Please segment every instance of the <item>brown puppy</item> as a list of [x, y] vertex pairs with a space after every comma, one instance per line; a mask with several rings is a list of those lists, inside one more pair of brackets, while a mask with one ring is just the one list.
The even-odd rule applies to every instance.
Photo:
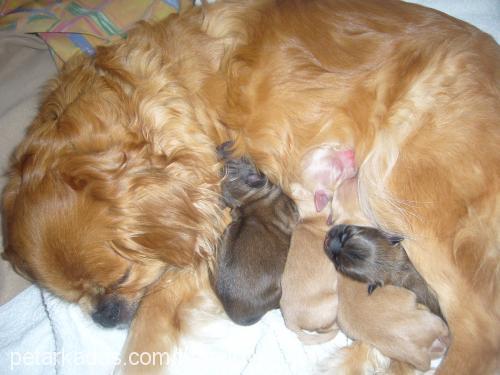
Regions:
[[335, 265], [337, 271], [351, 278], [368, 284], [368, 294], [372, 294], [377, 287], [388, 285], [392, 285], [408, 289], [416, 293], [416, 302], [426, 306], [435, 314], [443, 318], [436, 295], [415, 268], [408, 258], [404, 249], [401, 245], [402, 237], [390, 236], [375, 228], [340, 224], [331, 228], [326, 237], [324, 246], [326, 253]]
[[267, 178], [259, 172], [247, 158], [231, 158], [230, 149], [232, 143], [228, 142], [219, 147], [219, 154], [224, 163], [225, 174], [222, 184], [222, 193], [225, 203], [232, 208], [233, 221], [224, 232], [217, 254], [216, 266], [214, 274], [214, 289], [229, 317], [238, 324], [249, 325], [256, 323], [268, 311], [279, 307], [282, 290], [281, 280], [289, 248], [292, 231], [298, 219], [298, 211], [292, 200], [282, 192], [280, 188], [268, 182]]

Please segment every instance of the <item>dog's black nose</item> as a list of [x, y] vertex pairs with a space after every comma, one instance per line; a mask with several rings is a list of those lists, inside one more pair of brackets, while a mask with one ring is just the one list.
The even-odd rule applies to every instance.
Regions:
[[335, 226], [331, 228], [326, 237], [324, 245], [325, 250], [327, 254], [331, 257], [335, 256], [339, 254], [347, 239], [347, 234], [348, 236], [347, 230], [349, 226], [341, 224]]
[[92, 319], [97, 323], [106, 328], [116, 327], [118, 324], [123, 323], [123, 318], [126, 313], [124, 314], [126, 309], [125, 302], [116, 297], [109, 297], [107, 298], [102, 298], [97, 305], [95, 311], [92, 315]]

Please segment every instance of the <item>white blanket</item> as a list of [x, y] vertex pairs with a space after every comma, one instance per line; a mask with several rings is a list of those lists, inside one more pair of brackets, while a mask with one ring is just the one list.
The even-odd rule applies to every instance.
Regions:
[[[112, 372], [126, 336], [125, 330], [99, 328], [74, 305], [70, 305], [32, 286], [5, 305], [0, 306], [0, 374], [108, 374]], [[333, 342], [322, 345], [307, 347], [302, 346], [293, 333], [286, 330], [279, 311], [273, 311], [265, 316], [262, 321], [252, 327], [239, 327], [223, 319], [215, 322], [198, 334], [198, 338], [191, 339], [183, 344], [177, 356], [170, 359], [169, 368], [171, 374], [248, 374], [301, 375], [313, 373], [317, 363], [339, 347], [347, 345], [348, 339], [340, 333]], [[500, 0], [420, 0], [415, 2], [438, 9], [471, 23], [494, 36], [500, 43]]]
[[[82, 374], [110, 374], [119, 359], [120, 351], [126, 336], [126, 330], [100, 328], [75, 305], [69, 304], [36, 287], [32, 286], [8, 303], [0, 307], [0, 374], [24, 374], [28, 375], [45, 374], [71, 375]], [[213, 321], [195, 336], [184, 339], [177, 353], [167, 360], [170, 374], [179, 375], [195, 374], [220, 375], [222, 366], [224, 374], [247, 374], [301, 375], [313, 373], [317, 363], [338, 348], [347, 345], [350, 341], [341, 333], [333, 341], [326, 344], [306, 347], [301, 344], [292, 332], [286, 329], [279, 311], [270, 312], [258, 323], [250, 327], [240, 327], [223, 318]], [[135, 361], [140, 358], [131, 358]]]

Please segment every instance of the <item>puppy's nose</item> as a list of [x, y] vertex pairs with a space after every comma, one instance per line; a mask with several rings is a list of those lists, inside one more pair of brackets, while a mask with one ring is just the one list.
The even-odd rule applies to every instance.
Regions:
[[92, 315], [92, 319], [97, 323], [106, 328], [114, 327], [123, 322], [124, 311], [126, 310], [125, 302], [115, 297], [110, 297], [106, 298], [102, 298], [97, 305], [95, 311]]
[[335, 256], [339, 254], [346, 240], [348, 226], [341, 224], [335, 226], [331, 228], [326, 237], [324, 245], [325, 250], [330, 257]]

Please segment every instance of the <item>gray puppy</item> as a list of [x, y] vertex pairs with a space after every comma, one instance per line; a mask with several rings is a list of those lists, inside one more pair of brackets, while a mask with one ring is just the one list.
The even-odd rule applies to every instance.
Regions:
[[224, 163], [225, 176], [222, 181], [222, 194], [225, 204], [232, 209], [232, 222], [224, 232], [217, 254], [216, 266], [213, 278], [214, 290], [221, 301], [228, 316], [236, 323], [242, 325], [250, 325], [256, 323], [268, 311], [279, 307], [281, 295], [281, 279], [284, 269], [293, 229], [299, 218], [298, 211], [293, 201], [276, 186], [270, 183], [266, 177], [258, 171], [248, 158], [233, 159], [230, 154], [231, 142], [227, 142], [218, 147], [218, 156]]
[[425, 305], [435, 314], [444, 319], [435, 293], [428, 285], [412, 264], [401, 244], [403, 238], [389, 235], [375, 228], [351, 225], [336, 225], [330, 229], [325, 240], [325, 251], [334, 264], [338, 272], [359, 281], [368, 283], [368, 294], [372, 293], [376, 288], [387, 284], [405, 288], [413, 291], [416, 295], [418, 303]]

